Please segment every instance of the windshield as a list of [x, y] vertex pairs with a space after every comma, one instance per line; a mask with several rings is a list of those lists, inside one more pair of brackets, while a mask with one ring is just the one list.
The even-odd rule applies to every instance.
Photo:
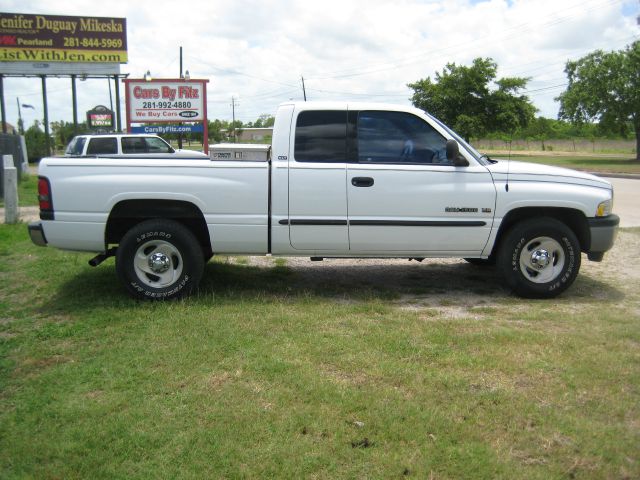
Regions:
[[471, 153], [474, 158], [480, 163], [484, 165], [489, 165], [490, 163], [487, 156], [483, 155], [479, 152], [461, 137], [455, 132], [442, 122], [438, 119], [429, 113], [425, 112], [427, 116], [436, 122], [440, 126], [444, 129], [461, 145]]

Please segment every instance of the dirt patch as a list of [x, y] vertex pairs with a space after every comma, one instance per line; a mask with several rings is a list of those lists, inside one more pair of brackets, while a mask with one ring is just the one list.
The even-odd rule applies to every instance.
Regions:
[[[504, 285], [496, 268], [473, 266], [461, 259], [426, 259], [421, 263], [404, 259], [328, 259], [317, 262], [305, 257], [251, 257], [242, 257], [239, 263], [261, 268], [271, 268], [282, 262], [293, 272], [296, 285], [318, 291], [327, 291], [328, 295], [346, 303], [357, 301], [358, 293], [369, 291], [375, 296], [383, 292], [390, 294], [389, 303], [406, 310], [422, 312], [425, 320], [432, 316], [442, 318], [467, 318], [478, 319], [498, 313], [502, 309], [521, 309], [524, 314], [529, 306], [511, 302], [505, 305], [505, 299], [515, 298]], [[552, 308], [566, 310], [568, 314], [577, 313], [591, 306], [594, 301], [618, 301], [634, 313], [640, 310], [638, 286], [640, 282], [640, 232], [621, 229], [613, 249], [606, 254], [603, 263], [590, 262], [583, 254], [581, 271], [575, 284], [565, 293], [548, 305]], [[236, 263], [231, 256], [229, 262]]]

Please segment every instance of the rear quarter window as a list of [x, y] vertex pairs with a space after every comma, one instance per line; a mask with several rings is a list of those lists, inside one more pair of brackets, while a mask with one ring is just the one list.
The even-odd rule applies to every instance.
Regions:
[[296, 123], [294, 156], [296, 161], [301, 162], [346, 162], [347, 124], [347, 111], [305, 111], [298, 115]]
[[101, 137], [90, 139], [89, 144], [87, 150], [87, 155], [113, 154], [117, 154], [117, 141], [115, 137]]

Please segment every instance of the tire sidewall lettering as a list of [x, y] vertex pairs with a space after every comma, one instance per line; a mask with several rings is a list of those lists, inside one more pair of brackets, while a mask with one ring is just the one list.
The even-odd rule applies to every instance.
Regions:
[[167, 240], [171, 239], [172, 238], [172, 234], [164, 232], [165, 231], [150, 231], [142, 234], [136, 237], [136, 243], [140, 243], [145, 240], [148, 240], [152, 238], [161, 238]]

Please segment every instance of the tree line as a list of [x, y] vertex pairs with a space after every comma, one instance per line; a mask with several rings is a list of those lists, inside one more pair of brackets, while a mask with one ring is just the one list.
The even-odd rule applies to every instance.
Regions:
[[537, 110], [527, 95], [525, 89], [531, 78], [521, 77], [497, 78], [497, 64], [490, 58], [477, 58], [468, 66], [450, 63], [432, 79], [428, 77], [407, 85], [414, 91], [411, 100], [414, 105], [433, 114], [467, 139], [485, 137], [546, 139], [583, 137], [636, 138], [636, 160], [640, 162], [640, 40], [621, 50], [609, 52], [597, 50], [577, 60], [569, 60], [564, 67], [568, 81], [566, 90], [556, 98], [560, 103], [559, 120], [534, 117]]

